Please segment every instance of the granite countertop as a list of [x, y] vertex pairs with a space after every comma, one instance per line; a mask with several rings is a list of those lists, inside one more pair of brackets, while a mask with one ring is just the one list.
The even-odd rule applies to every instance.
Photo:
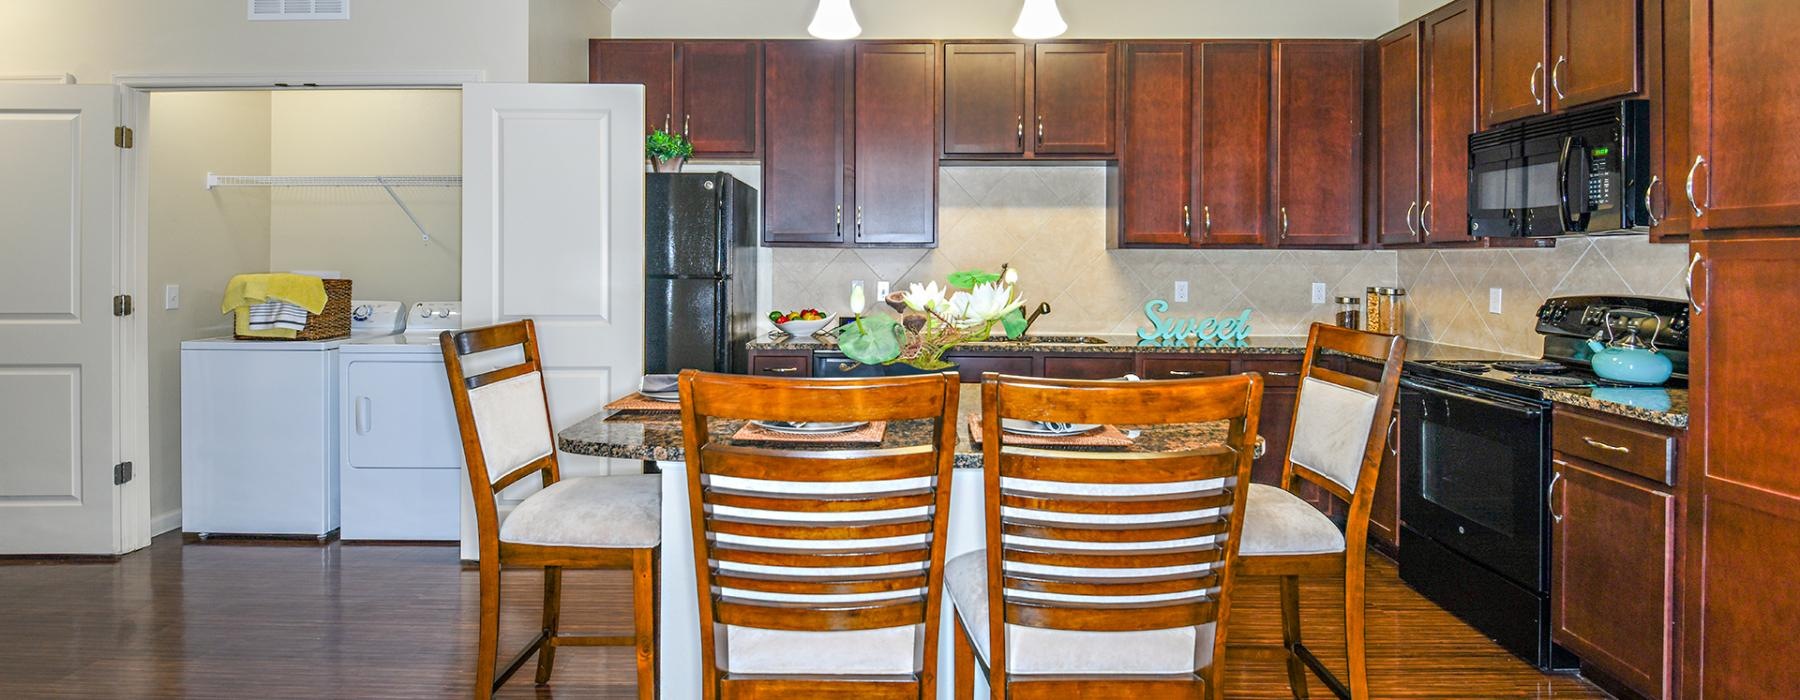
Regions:
[[1683, 430], [1688, 427], [1689, 394], [1686, 388], [1641, 387], [1600, 387], [1587, 389], [1551, 389], [1544, 392], [1552, 402]]
[[[1144, 341], [1134, 335], [1120, 334], [1100, 334], [1096, 335], [1041, 335], [1029, 340], [1007, 340], [1002, 338], [959, 345], [951, 352], [1000, 354], [1036, 352], [1105, 354], [1138, 353], [1302, 354], [1308, 339], [1304, 336], [1254, 336], [1245, 340], [1222, 343], [1199, 343], [1192, 339], [1181, 341]], [[834, 338], [828, 335], [801, 337], [790, 336], [777, 331], [747, 344], [751, 351], [836, 351], [837, 346]]]
[[[573, 454], [635, 460], [685, 461], [682, 430], [678, 411], [625, 411], [596, 414], [558, 433], [559, 449]], [[1130, 447], [1115, 451], [1124, 452], [1164, 452], [1194, 449], [1224, 442], [1227, 426], [1222, 422], [1180, 426], [1145, 426]], [[977, 469], [982, 467], [983, 455], [969, 437], [968, 417], [980, 413], [979, 384], [964, 384], [961, 389], [954, 463], [955, 468]], [[889, 426], [883, 446], [920, 444], [929, 428], [928, 421], [902, 421]], [[728, 421], [720, 424], [717, 429], [727, 435], [736, 430], [742, 422]]]

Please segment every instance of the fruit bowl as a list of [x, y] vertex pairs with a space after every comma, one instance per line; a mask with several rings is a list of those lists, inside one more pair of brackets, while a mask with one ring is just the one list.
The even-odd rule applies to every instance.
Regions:
[[[771, 319], [780, 330], [794, 337], [802, 338], [810, 336], [833, 325], [838, 317], [834, 314], [828, 314], [821, 317], [808, 319], [802, 315], [821, 316], [816, 312], [807, 315], [803, 312], [796, 312], [792, 314], [783, 314], [776, 312], [771, 314]], [[788, 319], [783, 322], [782, 318]]]

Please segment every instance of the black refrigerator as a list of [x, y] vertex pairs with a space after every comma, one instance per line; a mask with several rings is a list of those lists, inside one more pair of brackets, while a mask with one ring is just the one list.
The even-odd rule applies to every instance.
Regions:
[[684, 369], [734, 373], [748, 372], [747, 344], [756, 334], [757, 190], [726, 173], [646, 174], [646, 292], [645, 373], [676, 373]]

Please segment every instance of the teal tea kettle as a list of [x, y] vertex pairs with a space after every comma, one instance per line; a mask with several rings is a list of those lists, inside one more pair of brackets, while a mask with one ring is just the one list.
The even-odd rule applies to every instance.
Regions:
[[[1650, 312], [1633, 309], [1623, 309], [1608, 312], [1604, 319], [1606, 343], [1600, 342], [1599, 335], [1585, 342], [1593, 353], [1590, 362], [1595, 374], [1604, 379], [1639, 385], [1661, 385], [1672, 376], [1673, 363], [1667, 356], [1659, 352], [1655, 345], [1655, 339], [1661, 330], [1661, 318]], [[1613, 335], [1613, 315], [1639, 315], [1652, 318], [1656, 323], [1650, 335], [1651, 341], [1647, 344], [1638, 336], [1639, 325], [1626, 324], [1630, 332], [1621, 339]]]

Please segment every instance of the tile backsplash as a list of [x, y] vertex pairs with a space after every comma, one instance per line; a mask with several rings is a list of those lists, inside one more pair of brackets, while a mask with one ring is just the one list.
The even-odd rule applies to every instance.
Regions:
[[[1397, 254], [1385, 251], [1107, 250], [1106, 169], [1098, 166], [1011, 167], [942, 167], [940, 174], [940, 246], [934, 249], [773, 249], [772, 303], [778, 308], [816, 307], [843, 312], [852, 280], [863, 280], [871, 295], [881, 279], [901, 290], [907, 283], [942, 279], [952, 271], [976, 268], [995, 270], [1008, 261], [1021, 273], [1020, 287], [1031, 308], [1046, 300], [1054, 309], [1034, 326], [1033, 333], [1128, 333], [1145, 325], [1142, 306], [1150, 299], [1169, 300], [1171, 318], [1208, 317], [1250, 311], [1255, 335], [1302, 335], [1310, 321], [1330, 321], [1334, 305], [1310, 303], [1311, 283], [1327, 283], [1331, 295], [1360, 295], [1367, 286], [1391, 286], [1398, 282]], [[1174, 302], [1174, 282], [1188, 281], [1189, 302]]]

